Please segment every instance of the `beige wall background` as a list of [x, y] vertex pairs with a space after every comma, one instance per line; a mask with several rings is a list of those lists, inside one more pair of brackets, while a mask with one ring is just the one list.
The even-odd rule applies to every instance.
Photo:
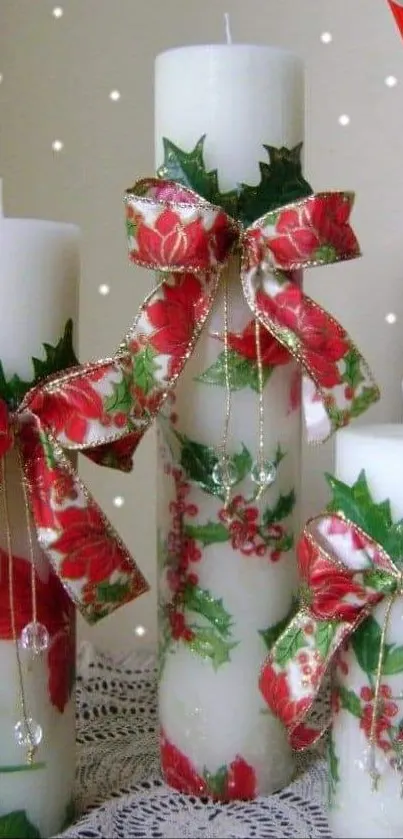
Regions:
[[[61, 0], [62, 15], [55, 18], [51, 0], [0, 0], [0, 174], [5, 178], [5, 208], [8, 215], [75, 221], [83, 232], [79, 344], [81, 360], [109, 355], [116, 347], [152, 282], [152, 275], [127, 264], [121, 194], [136, 178], [153, 172], [153, 64], [156, 53], [178, 45], [223, 41], [223, 12], [230, 11], [234, 41], [282, 45], [300, 54], [306, 62], [307, 111], [306, 126], [306, 175], [316, 188], [353, 188], [358, 194], [353, 220], [365, 255], [360, 261], [306, 273], [306, 290], [348, 327], [373, 368], [382, 389], [383, 399], [362, 421], [401, 421], [402, 412], [401, 381], [403, 374], [403, 45], [385, 0], [155, 0]], [[153, 646], [156, 635], [155, 560], [154, 435], [151, 431], [139, 451], [134, 473], [130, 477], [81, 463], [81, 474], [134, 553], [152, 585], [152, 591], [91, 630], [81, 624], [81, 634], [106, 651], [124, 653], [137, 644]], [[323, 471], [332, 467], [332, 444], [304, 451], [304, 517], [319, 510], [326, 499]], [[64, 143], [61, 152], [51, 150], [55, 139]], [[148, 630], [141, 640], [134, 631], [140, 625]], [[330, 44], [320, 40], [324, 32], [332, 33]], [[341, 114], [350, 117], [349, 125], [339, 125]], [[117, 495], [125, 500], [121, 508], [113, 505]], [[398, 81], [393, 87], [384, 82], [391, 75]], [[98, 288], [108, 284], [109, 294], [101, 295]], [[111, 91], [119, 91], [120, 98], [110, 98]]]

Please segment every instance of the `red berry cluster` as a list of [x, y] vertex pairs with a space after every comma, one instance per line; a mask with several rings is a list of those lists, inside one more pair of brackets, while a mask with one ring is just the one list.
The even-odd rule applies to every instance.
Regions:
[[184, 535], [184, 516], [195, 517], [199, 511], [195, 504], [188, 503], [186, 499], [191, 489], [190, 484], [185, 481], [182, 470], [167, 463], [165, 469], [166, 474], [174, 479], [176, 500], [171, 502], [169, 508], [172, 518], [172, 525], [168, 535], [168, 550], [172, 564], [167, 573], [167, 581], [173, 596], [168, 613], [172, 636], [176, 640], [192, 641], [194, 635], [193, 631], [186, 623], [183, 605], [183, 594], [187, 586], [198, 586], [199, 579], [197, 574], [189, 569], [190, 564], [201, 560], [202, 554], [195, 540]]
[[[397, 703], [392, 700], [392, 692], [390, 686], [381, 683], [379, 694], [378, 709], [375, 727], [375, 737], [377, 746], [385, 752], [389, 751], [394, 748], [390, 738], [390, 730], [393, 729], [393, 719], [398, 714], [399, 710]], [[367, 686], [361, 687], [360, 696], [361, 700], [365, 703], [362, 710], [362, 714], [360, 722], [360, 727], [364, 732], [366, 737], [370, 739], [374, 707], [373, 701], [375, 694], [374, 689]]]
[[238, 495], [233, 498], [230, 508], [222, 508], [218, 514], [220, 520], [228, 525], [232, 548], [239, 551], [244, 555], [262, 557], [268, 554], [273, 563], [280, 559], [282, 551], [276, 548], [276, 543], [280, 542], [285, 536], [285, 530], [280, 524], [274, 524], [264, 527], [259, 524], [259, 511], [257, 507], [249, 505], [246, 499], [242, 495]]

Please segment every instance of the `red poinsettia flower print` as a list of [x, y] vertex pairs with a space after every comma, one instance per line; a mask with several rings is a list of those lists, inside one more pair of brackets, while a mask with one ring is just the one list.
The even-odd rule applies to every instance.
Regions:
[[224, 796], [226, 800], [247, 800], [254, 799], [257, 794], [257, 784], [255, 770], [246, 761], [243, 757], [237, 755], [234, 761], [229, 765], [226, 783], [225, 795]]
[[20, 451], [27, 480], [27, 485], [31, 508], [36, 526], [44, 528], [52, 528], [56, 527], [55, 512], [51, 503], [51, 487], [54, 473], [48, 462], [47, 456], [39, 436], [38, 429], [34, 421], [23, 422], [19, 429], [19, 437]]
[[[37, 619], [47, 628], [50, 638], [50, 644], [47, 656], [49, 698], [52, 703], [62, 713], [71, 694], [75, 673], [75, 608], [53, 570], [49, 567], [49, 575], [46, 583], [36, 575]], [[29, 561], [20, 557], [12, 556], [12, 570], [15, 596], [14, 609], [17, 636], [21, 635], [23, 628], [33, 620], [32, 606], [31, 567]], [[9, 567], [8, 556], [0, 550], [0, 640], [12, 640], [13, 636], [9, 592]]]
[[283, 723], [286, 727], [290, 727], [301, 719], [310, 706], [310, 699], [307, 697], [296, 700], [292, 698], [286, 672], [276, 672], [271, 664], [266, 664], [262, 671], [259, 685], [261, 693], [272, 711]]
[[203, 300], [201, 283], [197, 277], [191, 274], [175, 274], [173, 285], [164, 284], [164, 297], [148, 307], [147, 314], [149, 321], [156, 330], [150, 337], [150, 342], [159, 353], [182, 357], [186, 351], [195, 328]]
[[48, 653], [49, 678], [48, 683], [49, 696], [53, 705], [62, 713], [71, 695], [75, 679], [75, 661], [76, 653], [75, 630], [75, 612], [73, 604], [69, 601], [65, 614], [64, 626], [52, 637]]
[[290, 285], [274, 297], [270, 297], [261, 290], [257, 292], [257, 302], [262, 311], [283, 328], [291, 329], [300, 339], [303, 345], [305, 360], [313, 372], [317, 374], [322, 386], [329, 388], [341, 383], [341, 377], [336, 362], [343, 358], [348, 351], [349, 345], [343, 329], [322, 310], [318, 307], [312, 305], [304, 296], [303, 292], [294, 284]]
[[[260, 341], [261, 353], [263, 365], [272, 367], [274, 366], [287, 364], [291, 359], [290, 353], [271, 335], [267, 329], [262, 328], [260, 331]], [[228, 343], [230, 348], [234, 350], [244, 358], [257, 362], [257, 357], [255, 327], [255, 321], [251, 320], [240, 334], [229, 332], [228, 337]]]
[[7, 405], [4, 400], [0, 399], [0, 458], [4, 456], [13, 444], [13, 437]]
[[179, 214], [168, 206], [160, 214], [154, 223], [153, 227], [149, 227], [141, 218], [136, 235], [136, 251], [132, 252], [131, 257], [135, 261], [139, 260], [153, 266], [180, 266], [184, 268], [209, 268], [208, 235], [200, 218], [187, 223], [182, 220]]
[[[300, 575], [309, 590], [309, 607], [312, 614], [316, 617], [323, 620], [354, 621], [360, 613], [367, 598], [366, 590], [355, 581], [351, 573], [341, 570], [334, 564], [318, 554], [317, 549], [306, 536], [302, 536], [297, 545], [297, 555]], [[347, 600], [351, 598], [358, 598], [358, 605]], [[375, 596], [372, 602], [382, 599], [380, 595]]]
[[195, 769], [187, 757], [180, 752], [173, 744], [169, 742], [163, 730], [161, 732], [160, 746], [161, 766], [163, 775], [167, 783], [172, 787], [185, 794], [202, 796], [208, 793], [205, 780], [199, 776]]
[[100, 512], [92, 504], [84, 508], [71, 506], [58, 513], [58, 520], [62, 535], [52, 544], [52, 549], [64, 554], [61, 564], [61, 575], [70, 580], [78, 580], [84, 578], [89, 582], [96, 584], [108, 580], [114, 571], [127, 570], [127, 561], [121, 549], [112, 535], [108, 534]]
[[278, 264], [287, 268], [293, 264], [322, 258], [326, 261], [328, 252], [332, 259], [336, 257], [345, 258], [359, 255], [359, 245], [352, 229], [348, 222], [351, 206], [350, 199], [340, 194], [336, 193], [330, 196], [317, 196], [313, 199], [294, 209], [283, 210], [277, 223], [275, 236], [269, 240], [268, 244]]
[[40, 391], [33, 397], [30, 408], [51, 431], [57, 435], [63, 432], [68, 439], [76, 443], [82, 443], [85, 439], [88, 430], [88, 426], [91, 420], [100, 420], [103, 415], [103, 402], [101, 397], [84, 377], [71, 380], [60, 386], [58, 392], [52, 393]]

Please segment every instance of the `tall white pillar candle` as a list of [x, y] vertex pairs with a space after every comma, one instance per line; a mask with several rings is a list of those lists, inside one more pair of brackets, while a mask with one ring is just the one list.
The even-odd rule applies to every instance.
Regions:
[[[279, 466], [276, 481], [257, 504], [248, 500], [254, 488], [249, 475], [234, 489], [238, 504], [234, 522], [224, 522], [222, 501], [198, 488], [180, 464], [180, 452], [174, 447], [179, 435], [193, 446], [216, 447], [221, 441], [225, 408], [225, 388], [196, 381], [223, 352], [223, 296], [221, 292], [195, 352], [177, 386], [175, 400], [159, 423], [160, 455], [158, 514], [159, 519], [161, 647], [160, 715], [162, 731], [162, 766], [167, 781], [186, 792], [210, 793], [223, 798], [250, 798], [282, 787], [290, 778], [294, 765], [281, 726], [266, 710], [258, 689], [259, 670], [267, 651], [263, 634], [286, 616], [291, 604], [294, 580], [294, 560], [291, 550], [275, 551], [274, 540], [296, 531], [296, 508], [272, 529], [264, 524], [267, 507], [274, 507], [281, 495], [299, 494], [300, 466], [300, 411], [290, 409], [290, 394], [295, 377], [294, 364], [275, 368], [264, 389], [265, 456], [273, 460], [279, 445], [286, 456]], [[163, 137], [189, 153], [204, 134], [206, 169], [217, 169], [222, 193], [242, 183], [259, 183], [259, 161], [269, 160], [263, 145], [294, 147], [303, 140], [304, 117], [303, 68], [297, 56], [273, 47], [238, 45], [181, 47], [156, 57], [155, 95], [155, 154], [157, 167], [163, 163]], [[243, 445], [255, 459], [258, 445], [258, 393], [247, 386], [232, 392], [233, 405], [228, 446], [230, 456], [241, 451]], [[230, 332], [241, 334], [252, 318], [241, 293], [239, 270], [235, 262], [228, 268]], [[177, 593], [182, 583], [192, 592], [193, 604], [184, 608]]]
[[[374, 672], [366, 672], [360, 665], [350, 643], [347, 650], [343, 652], [335, 673], [335, 687], [344, 689], [344, 695], [352, 700], [335, 707], [332, 734], [337, 770], [329, 818], [335, 836], [352, 837], [386, 837], [396, 839], [403, 836], [403, 804], [401, 796], [402, 785], [401, 762], [401, 747], [395, 740], [403, 714], [403, 667], [392, 674], [382, 674], [380, 695], [382, 704], [377, 725], [376, 767], [380, 777], [377, 791], [373, 789], [368, 765], [369, 757], [369, 723], [372, 713], [375, 677]], [[370, 492], [375, 502], [390, 501], [393, 522], [403, 519], [403, 425], [388, 424], [344, 429], [338, 433], [336, 440], [336, 477], [349, 485], [354, 484], [361, 471], [365, 471]], [[399, 597], [393, 606], [387, 627], [386, 644], [403, 647], [402, 601]], [[384, 623], [386, 606], [384, 601], [373, 611], [372, 616], [381, 630]]]
[[[14, 726], [21, 718], [21, 704], [15, 645], [12, 641], [6, 528], [2, 511], [0, 537], [0, 670], [2, 677], [0, 710], [0, 835], [33, 835], [34, 827], [41, 837], [54, 835], [65, 823], [72, 799], [75, 767], [75, 703], [74, 699], [75, 615], [67, 594], [52, 572], [43, 554], [34, 544], [38, 620], [48, 628], [50, 641], [48, 649], [32, 660], [32, 654], [20, 648], [24, 681], [24, 693], [28, 714], [41, 726], [43, 734], [32, 769], [26, 764], [26, 749], [16, 743]], [[33, 378], [31, 356], [43, 357], [42, 343], [56, 344], [63, 334], [66, 321], [71, 317], [77, 329], [79, 262], [79, 230], [73, 225], [43, 221], [0, 217], [0, 294], [2, 301], [0, 320], [0, 357], [7, 380], [15, 373], [28, 382]], [[30, 554], [20, 468], [14, 450], [6, 454], [5, 465], [13, 562], [14, 598], [13, 606], [18, 634], [32, 619], [32, 594], [29, 560]]]

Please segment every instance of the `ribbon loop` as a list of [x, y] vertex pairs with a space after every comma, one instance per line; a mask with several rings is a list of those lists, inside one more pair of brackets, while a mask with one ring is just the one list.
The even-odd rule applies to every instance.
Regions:
[[[299, 749], [312, 745], [323, 733], [323, 729], [309, 723], [309, 713], [328, 669], [341, 645], [384, 597], [396, 597], [401, 587], [401, 574], [382, 547], [353, 523], [336, 514], [318, 516], [307, 523], [297, 547], [298, 564], [302, 582], [301, 591], [303, 604], [274, 645], [262, 668], [259, 686], [265, 701], [286, 726], [292, 747]], [[309, 668], [309, 677], [304, 676], [304, 668]]]
[[312, 195], [265, 214], [246, 229], [220, 208], [197, 195], [194, 191], [171, 181], [147, 179], [137, 182], [126, 194], [127, 220], [130, 259], [137, 264], [161, 271], [219, 274], [235, 249], [241, 252], [241, 280], [245, 298], [254, 316], [273, 337], [288, 350], [301, 367], [303, 374], [303, 405], [309, 442], [323, 442], [336, 430], [364, 411], [379, 398], [379, 392], [366, 362], [341, 325], [301, 290], [299, 271], [304, 268], [324, 265], [360, 256], [359, 244], [349, 223], [354, 197], [351, 192], [325, 192]]

